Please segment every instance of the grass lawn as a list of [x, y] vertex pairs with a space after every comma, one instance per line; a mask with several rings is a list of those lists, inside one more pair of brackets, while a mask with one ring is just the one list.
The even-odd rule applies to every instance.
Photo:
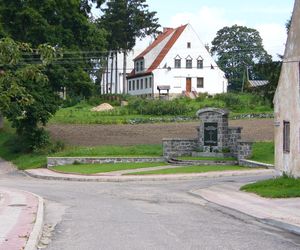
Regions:
[[190, 166], [188, 167], [171, 168], [169, 169], [158, 170], [143, 172], [137, 172], [129, 174], [127, 175], [145, 175], [164, 174], [174, 174], [193, 173], [201, 173], [219, 171], [239, 170], [249, 170], [250, 168], [241, 167], [237, 166]]
[[[141, 156], [158, 157], [162, 155], [162, 145], [148, 145], [126, 146], [109, 146], [87, 147], [67, 147], [62, 151], [48, 156], [63, 156], [67, 157], [78, 156], [76, 157], [85, 156], [90, 157], [97, 156], [101, 157], [102, 156], [134, 156], [136, 157]], [[38, 168], [46, 166], [46, 162], [47, 154], [41, 154], [18, 152], [14, 152], [12, 146], [8, 144], [8, 141], [13, 139], [14, 135], [14, 130], [10, 128], [7, 123], [4, 129], [0, 131], [0, 157], [15, 164], [20, 170]]]
[[285, 198], [300, 197], [300, 179], [297, 179], [285, 177], [281, 177], [279, 178], [261, 181], [241, 187], [241, 190], [248, 192], [251, 192], [267, 198]]
[[51, 169], [67, 173], [92, 174], [101, 173], [123, 170], [145, 168], [163, 166], [169, 165], [167, 163], [163, 162], [160, 163], [126, 163], [106, 164], [86, 164], [72, 165], [56, 166]]
[[181, 160], [201, 160], [216, 161], [235, 161], [238, 160], [232, 157], [225, 158], [215, 157], [193, 157], [185, 156], [183, 157], [176, 157], [176, 159]]
[[123, 157], [130, 156], [141, 157], [145, 156], [154, 157], [158, 157], [162, 156], [162, 144], [155, 144], [153, 145], [145, 145], [123, 146], [108, 146], [86, 147], [68, 147], [64, 150], [55, 154], [51, 155], [57, 157], [78, 157], [82, 156], [91, 157], [97, 157], [116, 156], [114, 157], [123, 156]]
[[270, 164], [274, 164], [274, 142], [255, 142], [253, 146], [253, 154], [250, 160], [266, 163]]

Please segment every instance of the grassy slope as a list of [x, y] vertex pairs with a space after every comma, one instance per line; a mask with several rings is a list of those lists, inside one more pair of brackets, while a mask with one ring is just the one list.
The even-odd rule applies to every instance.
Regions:
[[[178, 116], [154, 115], [139, 115], [137, 110], [132, 110], [127, 107], [116, 107], [114, 110], [105, 112], [91, 112], [90, 110], [92, 106], [85, 102], [80, 103], [72, 107], [60, 109], [51, 120], [50, 123], [79, 124], [125, 124], [134, 122], [134, 120], [141, 120], [144, 122], [153, 122], [153, 118], [164, 121], [180, 116], [194, 118], [197, 110], [206, 107], [211, 107], [226, 108], [232, 111], [231, 116], [246, 113], [272, 113], [273, 111], [267, 103], [263, 101], [263, 99], [254, 95], [248, 94], [228, 94], [228, 98], [221, 98], [217, 96], [212, 98], [199, 98], [194, 100], [185, 98], [179, 99], [180, 104], [188, 106], [187, 111]], [[231, 102], [230, 95], [233, 99]]]
[[238, 170], [249, 170], [249, 168], [242, 167], [236, 166], [192, 166], [190, 167], [184, 167], [167, 169], [151, 171], [143, 172], [139, 172], [128, 174], [129, 175], [145, 175], [164, 174], [173, 174], [192, 173], [200, 173], [218, 171]]
[[7, 141], [13, 138], [13, 130], [11, 129], [7, 129], [7, 128], [1, 131], [0, 132], [0, 157], [1, 157], [6, 160], [9, 161], [13, 162], [20, 170], [22, 170], [30, 168], [38, 168], [46, 165], [46, 159], [45, 155], [33, 154], [16, 153], [12, 151], [10, 147], [6, 144]]
[[274, 164], [274, 142], [255, 142], [253, 146], [253, 156], [249, 159], [256, 161], [270, 164]]
[[71, 165], [57, 166], [52, 168], [55, 170], [70, 173], [91, 174], [109, 172], [123, 170], [134, 169], [145, 168], [163, 166], [169, 165], [167, 163], [163, 162], [159, 163], [127, 163], [107, 164], [85, 164], [75, 165]]
[[[109, 146], [87, 147], [68, 147], [64, 150], [50, 156], [64, 156], [68, 157], [77, 156], [91, 156], [89, 157], [97, 156], [101, 157], [102, 156], [149, 156], [158, 157], [162, 155], [162, 145], [138, 145], [136, 146]], [[0, 157], [6, 160], [14, 163], [18, 168], [22, 170], [42, 167], [46, 165], [46, 159], [47, 155], [43, 154], [35, 154], [15, 153], [11, 148], [7, 146], [7, 141], [13, 138], [14, 131], [6, 126], [6, 129], [0, 131]]]
[[69, 147], [65, 150], [52, 155], [50, 156], [65, 157], [77, 157], [81, 156], [94, 157], [119, 156], [134, 156], [138, 157], [146, 156], [157, 157], [162, 156], [162, 144], [155, 144], [153, 145], [145, 145], [123, 146], [108, 146], [86, 147]]
[[246, 185], [241, 188], [241, 190], [255, 193], [263, 197], [272, 198], [283, 198], [300, 197], [300, 179], [286, 178], [288, 177], [283, 177], [279, 178], [262, 181], [260, 181], [256, 183]]

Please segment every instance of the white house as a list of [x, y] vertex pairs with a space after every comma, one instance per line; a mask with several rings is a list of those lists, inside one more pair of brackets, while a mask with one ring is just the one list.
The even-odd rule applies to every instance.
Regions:
[[227, 91], [228, 82], [223, 71], [218, 66], [207, 50], [190, 24], [186, 24], [177, 28], [164, 28], [164, 30], [156, 39], [156, 40], [134, 59], [134, 69], [127, 77], [128, 93], [134, 95], [153, 96], [157, 96], [159, 92], [158, 88], [165, 89], [169, 89], [170, 95], [176, 95], [194, 93], [202, 93], [206, 92], [212, 94], [223, 93]]
[[300, 0], [296, 0], [295, 2], [291, 25], [288, 37], [278, 86], [275, 94], [274, 101], [275, 129], [275, 168], [280, 171], [296, 177], [300, 177], [300, 29], [299, 31], [300, 23]]

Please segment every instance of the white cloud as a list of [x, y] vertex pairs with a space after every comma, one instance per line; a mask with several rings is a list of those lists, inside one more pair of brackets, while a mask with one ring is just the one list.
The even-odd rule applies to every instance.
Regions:
[[286, 30], [284, 26], [278, 24], [272, 23], [268, 24], [262, 24], [255, 27], [260, 33], [261, 37], [262, 37], [264, 46], [268, 53], [272, 55], [274, 60], [278, 59], [277, 54], [279, 54], [283, 55], [284, 51], [285, 44], [287, 36]]
[[225, 13], [222, 9], [214, 8], [210, 8], [205, 6], [201, 8], [201, 9], [194, 13], [188, 12], [179, 13], [172, 17], [170, 23], [170, 27], [176, 27], [188, 23], [190, 23], [200, 37], [203, 43], [209, 43], [213, 40], [216, 35], [217, 31], [226, 26], [230, 26], [234, 24], [244, 25], [243, 21], [231, 21], [225, 18]]
[[[224, 10], [217, 8], [212, 8], [204, 6], [200, 10], [193, 12], [184, 12], [175, 14], [171, 19], [169, 25], [171, 27], [176, 27], [188, 23], [190, 23], [197, 33], [204, 44], [209, 43], [209, 45], [216, 35], [217, 31], [221, 29], [225, 26], [230, 26], [235, 24], [247, 26], [253, 28], [253, 27], [247, 25], [245, 21], [241, 20], [237, 20], [231, 19], [232, 15], [228, 18], [225, 14], [227, 15]], [[258, 30], [260, 34], [263, 39], [264, 46], [268, 53], [272, 55], [274, 59], [277, 59], [277, 54], [283, 54], [284, 48], [284, 44], [286, 41], [286, 34], [285, 27], [282, 25], [274, 23], [263, 23], [254, 27], [254, 28]]]

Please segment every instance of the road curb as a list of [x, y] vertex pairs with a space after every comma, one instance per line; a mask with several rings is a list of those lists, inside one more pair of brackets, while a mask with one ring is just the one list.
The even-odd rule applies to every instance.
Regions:
[[47, 180], [62, 180], [67, 181], [90, 182], [130, 182], [153, 181], [165, 181], [188, 180], [198, 179], [213, 178], [228, 177], [241, 176], [257, 176], [269, 174], [274, 174], [274, 172], [270, 170], [269, 171], [263, 170], [265, 171], [255, 171], [253, 170], [245, 172], [246, 171], [238, 171], [227, 173], [229, 172], [217, 172], [203, 173], [195, 175], [190, 174], [190, 175], [175, 175], [169, 176], [165, 175], [165, 176], [160, 175], [152, 176], [129, 176], [131, 177], [125, 176], [100, 176], [96, 178], [90, 178], [82, 176], [78, 177], [68, 177], [67, 174], [64, 176], [55, 176], [43, 175], [34, 173], [24, 170], [23, 172], [30, 177]]
[[209, 200], [205, 198], [201, 195], [196, 192], [198, 190], [192, 190], [188, 192], [191, 195], [202, 199], [208, 202], [217, 206], [232, 210], [233, 211], [237, 212], [250, 217], [260, 222], [289, 232], [297, 235], [300, 235], [300, 227], [292, 224], [287, 223], [282, 221], [271, 219], [265, 219], [259, 218], [251, 214], [241, 211], [238, 209], [223, 205], [217, 203]]
[[41, 196], [34, 194], [30, 192], [24, 191], [38, 198], [38, 208], [34, 225], [32, 232], [31, 232], [28, 240], [24, 249], [25, 250], [36, 250], [37, 248], [37, 246], [42, 234], [44, 219], [44, 200]]

